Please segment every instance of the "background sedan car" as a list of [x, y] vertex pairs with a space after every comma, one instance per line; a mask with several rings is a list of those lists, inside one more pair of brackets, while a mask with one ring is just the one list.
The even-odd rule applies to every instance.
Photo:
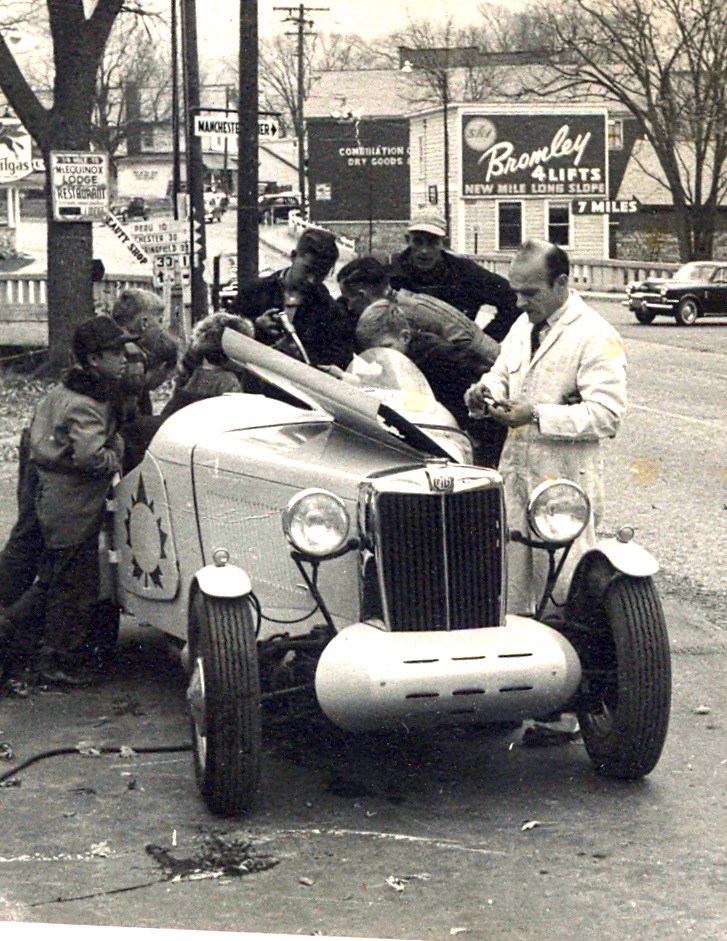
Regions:
[[125, 204], [119, 204], [112, 206], [112, 211], [123, 223], [133, 219], [146, 221], [149, 216], [148, 208], [145, 199], [141, 197], [133, 197]]
[[301, 204], [298, 195], [291, 193], [280, 193], [276, 194], [266, 194], [260, 197], [258, 203], [259, 216], [260, 222], [273, 223], [280, 221], [287, 222], [290, 212], [301, 208]]
[[640, 323], [649, 324], [660, 314], [674, 316], [677, 323], [683, 326], [691, 326], [702, 316], [727, 315], [727, 262], [706, 261], [689, 263], [683, 266], [669, 279], [649, 279], [631, 284], [627, 289], [628, 298], [625, 303], [633, 312]]

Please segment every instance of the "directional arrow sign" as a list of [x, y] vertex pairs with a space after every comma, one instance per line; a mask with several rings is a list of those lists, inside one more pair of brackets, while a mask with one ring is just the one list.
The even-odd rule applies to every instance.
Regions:
[[[203, 109], [194, 116], [194, 132], [196, 136], [214, 135], [232, 138], [237, 138], [239, 131], [239, 121], [237, 112], [211, 109]], [[278, 115], [260, 114], [258, 120], [258, 135], [260, 139], [273, 140], [280, 137], [280, 127]]]

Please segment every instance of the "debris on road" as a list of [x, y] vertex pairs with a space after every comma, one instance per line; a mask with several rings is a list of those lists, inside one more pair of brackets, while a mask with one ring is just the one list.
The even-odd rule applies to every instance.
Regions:
[[316, 881], [308, 877], [303, 876], [299, 878], [299, 883], [304, 886], [309, 887], [313, 886]]
[[92, 845], [90, 848], [90, 854], [93, 856], [105, 858], [111, 856], [111, 850], [107, 841], [105, 841]]
[[271, 855], [255, 853], [253, 843], [249, 839], [220, 834], [207, 834], [203, 839], [201, 848], [194, 856], [178, 859], [165, 848], [154, 844], [147, 844], [146, 850], [159, 864], [170, 881], [195, 880], [203, 878], [218, 878], [224, 876], [242, 876], [267, 870], [277, 865], [280, 861]]
[[543, 825], [539, 820], [532, 820], [530, 821], [526, 821], [521, 827], [521, 831], [526, 831], [534, 829]]
[[700, 705], [694, 709], [694, 713], [698, 715], [708, 715], [711, 713], [711, 709], [705, 705]]
[[15, 754], [14, 750], [9, 742], [2, 742], [0, 745], [0, 760], [7, 761], [13, 761], [15, 757]]
[[461, 933], [467, 932], [469, 929], [465, 927], [452, 927], [449, 932], [450, 936], [455, 936]]

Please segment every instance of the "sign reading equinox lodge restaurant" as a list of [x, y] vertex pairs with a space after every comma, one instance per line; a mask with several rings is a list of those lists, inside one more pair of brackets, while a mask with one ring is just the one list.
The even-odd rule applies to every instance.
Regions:
[[607, 159], [607, 117], [605, 112], [519, 113], [488, 112], [462, 114], [462, 196], [469, 197], [559, 198], [563, 199], [608, 198]]

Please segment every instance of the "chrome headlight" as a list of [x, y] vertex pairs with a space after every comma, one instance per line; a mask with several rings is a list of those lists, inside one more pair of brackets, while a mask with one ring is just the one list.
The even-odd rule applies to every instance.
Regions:
[[343, 546], [348, 535], [350, 523], [349, 516], [344, 504], [338, 497], [327, 491], [315, 489], [309, 489], [296, 494], [289, 502], [283, 516], [283, 529], [288, 540], [296, 549], [307, 554], [323, 557], [334, 553]]
[[541, 540], [558, 545], [565, 545], [574, 540], [582, 533], [590, 517], [590, 501], [581, 487], [569, 480], [561, 479], [542, 483], [531, 494], [527, 511], [528, 520], [531, 528]]

